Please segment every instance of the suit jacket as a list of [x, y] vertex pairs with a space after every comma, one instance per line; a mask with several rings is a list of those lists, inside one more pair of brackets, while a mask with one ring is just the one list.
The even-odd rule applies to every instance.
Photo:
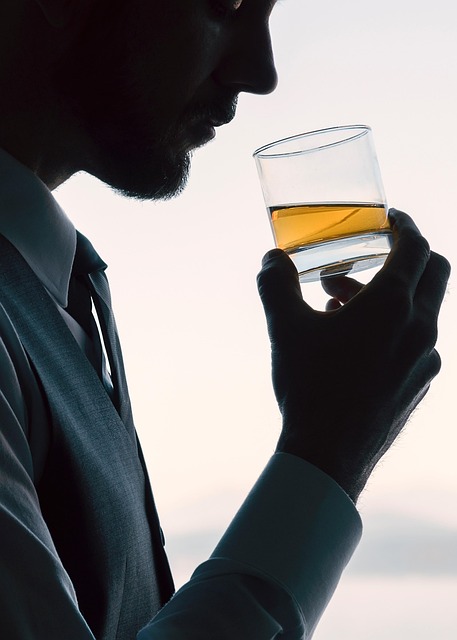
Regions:
[[52, 435], [44, 472], [37, 487], [42, 512], [62, 562], [74, 584], [80, 609], [97, 640], [133, 640], [141, 627], [149, 621], [173, 593], [173, 583], [164, 550], [161, 532], [144, 462], [135, 432], [129, 431], [120, 418], [94, 370], [77, 344], [46, 290], [19, 253], [4, 237], [0, 235], [0, 300], [13, 323], [47, 399]]

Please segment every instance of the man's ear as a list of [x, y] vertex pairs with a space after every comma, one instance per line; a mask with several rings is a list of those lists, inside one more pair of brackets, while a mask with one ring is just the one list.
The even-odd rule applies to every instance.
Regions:
[[43, 15], [49, 24], [53, 27], [58, 29], [69, 25], [71, 21], [72, 21], [85, 13], [90, 5], [96, 1], [94, 0], [35, 0]]

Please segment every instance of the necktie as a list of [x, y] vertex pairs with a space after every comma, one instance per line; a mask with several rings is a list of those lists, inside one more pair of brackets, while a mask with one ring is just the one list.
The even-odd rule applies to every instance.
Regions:
[[[104, 264], [93, 249], [89, 253], [78, 239], [69, 283], [67, 312], [72, 316], [87, 335], [88, 339], [83, 342], [80, 346], [94, 367], [105, 388], [110, 395], [112, 394], [112, 383], [107, 371], [99, 331], [92, 313], [92, 300], [87, 281], [88, 273], [95, 268], [103, 268]], [[94, 261], [97, 256], [97, 262]]]
[[[74, 318], [78, 313], [81, 319], [76, 318], [84, 329], [90, 324], [90, 336], [97, 330], [91, 312], [91, 296], [95, 307], [103, 336], [104, 344], [109, 361], [113, 386], [113, 403], [126, 427], [133, 432], [133, 420], [121, 350], [114, 317], [111, 305], [111, 299], [108, 282], [104, 271], [107, 266], [98, 255], [89, 240], [77, 231], [77, 246], [72, 277], [76, 282], [71, 285], [69, 299], [73, 290], [79, 292], [79, 312], [74, 313]], [[83, 302], [84, 294], [81, 288], [85, 288], [85, 301]], [[71, 314], [71, 305], [70, 303], [68, 309]], [[87, 319], [89, 314], [92, 320]]]
[[107, 352], [111, 370], [111, 374], [114, 390], [113, 402], [121, 418], [125, 425], [133, 430], [133, 419], [121, 349], [111, 304], [111, 299], [108, 282], [104, 270], [97, 270], [90, 273], [88, 277], [90, 289], [104, 338], [105, 347]]

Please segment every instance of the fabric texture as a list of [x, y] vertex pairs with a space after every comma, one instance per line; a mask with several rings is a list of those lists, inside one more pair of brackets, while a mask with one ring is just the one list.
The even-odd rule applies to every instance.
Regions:
[[43, 476], [37, 488], [43, 515], [59, 555], [76, 590], [80, 609], [96, 638], [128, 640], [159, 610], [172, 594], [172, 582], [164, 552], [157, 516], [148, 494], [145, 472], [137, 452], [136, 436], [121, 421], [93, 368], [82, 353], [40, 282], [8, 241], [0, 237], [0, 285], [2, 304], [13, 320], [25, 349], [43, 386], [52, 419], [52, 440]]

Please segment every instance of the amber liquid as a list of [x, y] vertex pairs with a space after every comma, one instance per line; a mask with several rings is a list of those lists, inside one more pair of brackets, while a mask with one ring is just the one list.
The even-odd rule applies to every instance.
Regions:
[[386, 209], [383, 204], [351, 203], [338, 204], [334, 203], [328, 204], [311, 204], [282, 206], [269, 208], [273, 228], [277, 246], [289, 252], [299, 247], [330, 241], [344, 237], [363, 235], [375, 232], [377, 233], [390, 230]]

